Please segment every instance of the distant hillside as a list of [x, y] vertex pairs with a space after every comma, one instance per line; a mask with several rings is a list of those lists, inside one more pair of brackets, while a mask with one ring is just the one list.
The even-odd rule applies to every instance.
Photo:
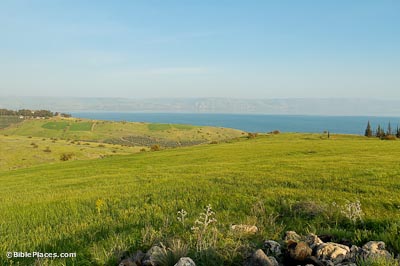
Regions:
[[198, 126], [175, 124], [165, 124], [134, 122], [120, 122], [89, 120], [83, 119], [54, 117], [49, 119], [28, 119], [10, 126], [0, 131], [1, 134], [21, 136], [27, 136], [76, 140], [83, 141], [91, 141], [130, 146], [147, 146], [158, 145], [162, 147], [169, 147], [188, 146], [216, 141], [222, 141], [239, 137], [247, 134], [240, 130], [226, 128], [222, 128], [203, 126]]
[[253, 113], [264, 114], [294, 114], [317, 115], [365, 115], [388, 116], [398, 116], [400, 113], [400, 100], [358, 99], [296, 99], [292, 98], [284, 99], [241, 99], [219, 98], [198, 98], [188, 99], [184, 98], [158, 99], [138, 99], [116, 98], [87, 98], [57, 97], [0, 97], [0, 108], [19, 109], [23, 108], [56, 110], [62, 112], [102, 111], [119, 112], [171, 112], [194, 113], [240, 113], [249, 114]]

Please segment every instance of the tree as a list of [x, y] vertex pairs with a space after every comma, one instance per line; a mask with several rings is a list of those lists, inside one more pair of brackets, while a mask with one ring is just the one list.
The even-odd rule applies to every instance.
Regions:
[[391, 124], [389, 121], [386, 135], [390, 136], [391, 134], [392, 136], [392, 131]]
[[381, 129], [379, 124], [375, 132], [375, 136], [379, 138], [380, 138], [380, 135]]
[[400, 130], [399, 126], [397, 126], [396, 133], [396, 137], [399, 138], [400, 138]]
[[385, 137], [385, 133], [383, 129], [379, 124], [378, 127], [376, 131], [376, 137], [381, 138], [381, 139]]
[[371, 126], [369, 120], [367, 126], [367, 127], [365, 131], [365, 136], [368, 137], [372, 137], [372, 131]]

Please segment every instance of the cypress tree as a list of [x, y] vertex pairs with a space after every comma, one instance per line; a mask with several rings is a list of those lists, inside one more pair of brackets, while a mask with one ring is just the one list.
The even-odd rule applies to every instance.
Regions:
[[379, 124], [375, 134], [376, 137], [381, 138], [381, 128]]
[[393, 134], [392, 133], [391, 123], [390, 122], [388, 123], [387, 134], [385, 134], [389, 136]]
[[367, 127], [365, 131], [365, 136], [367, 137], [371, 137], [372, 136], [372, 132], [370, 122], [368, 121]]
[[399, 138], [400, 138], [400, 130], [399, 126], [397, 126], [396, 133], [396, 137]]

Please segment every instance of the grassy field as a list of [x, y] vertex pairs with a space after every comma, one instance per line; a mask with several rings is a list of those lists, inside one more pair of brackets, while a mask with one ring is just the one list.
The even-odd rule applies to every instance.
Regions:
[[138, 152], [143, 148], [148, 150], [149, 148], [137, 146], [134, 147], [109, 144], [102, 144], [91, 142], [78, 141], [44, 138], [8, 135], [9, 136], [0, 135], [0, 170], [9, 170], [42, 164], [55, 163], [65, 160], [83, 160], [99, 158], [112, 155], [121, 154], [130, 154]]
[[[69, 161], [9, 171], [0, 171], [0, 265], [18, 263], [29, 266], [34, 262], [29, 259], [5, 259], [6, 251], [77, 252], [77, 259], [41, 260], [42, 265], [115, 265], [121, 252], [147, 248], [160, 241], [169, 246], [175, 245], [173, 239], [179, 239], [188, 245], [190, 255], [198, 265], [241, 265], [245, 253], [260, 245], [264, 239], [280, 239], [285, 230], [295, 230], [301, 233], [333, 234], [337, 239], [346, 238], [358, 245], [370, 240], [384, 240], [392, 253], [400, 253], [400, 141], [385, 141], [354, 136], [334, 135], [329, 139], [319, 134], [280, 134], [259, 136], [253, 139], [242, 139], [214, 145], [204, 145], [110, 157], [99, 160]], [[200, 214], [209, 203], [212, 207], [217, 221], [204, 230], [191, 230]], [[234, 233], [229, 229], [232, 224], [254, 224], [261, 230], [252, 236]], [[362, 220], [350, 220], [345, 208], [360, 200], [363, 213]], [[177, 220], [178, 212], [183, 209], [187, 212], [184, 220]]]
[[51, 118], [53, 119], [38, 120], [30, 119], [17, 124], [12, 125], [5, 129], [3, 129], [0, 133], [10, 135], [29, 136], [50, 138], [69, 139], [85, 141], [92, 141], [134, 146], [151, 146], [157, 144], [164, 147], [169, 147], [188, 146], [215, 141], [221, 141], [245, 135], [246, 133], [240, 130], [223, 128], [185, 125], [163, 124], [151, 123], [129, 122], [97, 121], [71, 118]]

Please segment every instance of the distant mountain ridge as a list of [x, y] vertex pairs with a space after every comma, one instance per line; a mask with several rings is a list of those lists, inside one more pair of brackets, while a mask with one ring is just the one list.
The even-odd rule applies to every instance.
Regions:
[[0, 108], [15, 109], [21, 109], [25, 108], [36, 109], [47, 109], [62, 112], [149, 112], [212, 113], [262, 114], [303, 115], [363, 115], [386, 116], [400, 116], [400, 100], [369, 99], [333, 98], [323, 98], [319, 99], [305, 98], [265, 99], [244, 99], [222, 98], [159, 98], [149, 99], [111, 98], [55, 97], [22, 97], [0, 96]]

